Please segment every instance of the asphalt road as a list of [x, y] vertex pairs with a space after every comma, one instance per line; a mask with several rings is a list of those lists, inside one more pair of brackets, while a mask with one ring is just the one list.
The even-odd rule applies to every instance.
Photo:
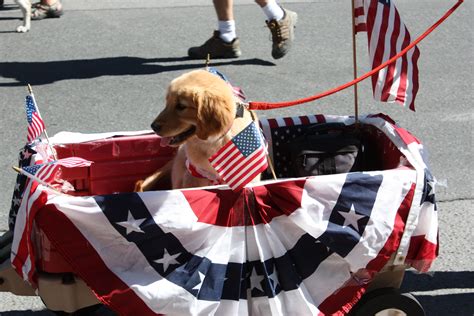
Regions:
[[[21, 14], [13, 2], [7, 0], [4, 9], [0, 11], [0, 134], [0, 233], [7, 229], [7, 218], [15, 176], [11, 166], [16, 164], [17, 154], [27, 138], [23, 105], [27, 82], [33, 86], [38, 104], [50, 135], [60, 131], [99, 132], [148, 129], [151, 121], [162, 108], [165, 90], [169, 81], [183, 72], [203, 66], [203, 62], [185, 58], [188, 46], [200, 44], [210, 36], [216, 23], [211, 1], [133, 0], [98, 1], [86, 0], [64, 0], [66, 13], [62, 18], [35, 22], [27, 35], [14, 33]], [[417, 100], [417, 111], [413, 113], [397, 105], [373, 102], [368, 81], [359, 85], [360, 113], [386, 113], [419, 138], [429, 151], [432, 172], [442, 185], [437, 187], [440, 222], [440, 254], [429, 275], [408, 273], [402, 289], [414, 293], [429, 315], [474, 315], [473, 210], [473, 111], [472, 107], [474, 72], [473, 3], [467, 0], [458, 11], [420, 44], [420, 89]], [[228, 76], [234, 84], [241, 86], [253, 101], [284, 101], [309, 96], [352, 80], [352, 60], [350, 2], [344, 0], [286, 1], [284, 6], [299, 13], [299, 21], [293, 50], [283, 59], [276, 61], [271, 58], [269, 32], [265, 27], [263, 14], [252, 1], [235, 0], [235, 12], [243, 55], [236, 60], [216, 60], [211, 63]], [[397, 6], [413, 37], [417, 37], [454, 4], [455, 0], [397, 0]], [[276, 117], [317, 113], [343, 115], [353, 115], [353, 92], [349, 89], [310, 104], [276, 111], [260, 112], [260, 116]], [[0, 292], [0, 315], [49, 315], [39, 299], [19, 297]], [[357, 45], [360, 74], [368, 70], [365, 36], [359, 36]]]

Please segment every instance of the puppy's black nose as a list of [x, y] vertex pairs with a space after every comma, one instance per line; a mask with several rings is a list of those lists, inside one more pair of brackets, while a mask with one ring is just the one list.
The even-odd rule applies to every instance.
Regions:
[[153, 122], [151, 125], [152, 130], [156, 133], [160, 133], [159, 132], [161, 129], [161, 125], [157, 124], [159, 123]]

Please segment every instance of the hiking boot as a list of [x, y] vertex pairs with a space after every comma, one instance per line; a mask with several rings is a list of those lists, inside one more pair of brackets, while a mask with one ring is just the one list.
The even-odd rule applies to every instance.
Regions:
[[297, 22], [297, 14], [294, 12], [289, 10], [283, 9], [284, 13], [284, 17], [279, 21], [274, 20], [266, 21], [266, 23], [270, 30], [272, 35], [272, 56], [275, 60], [281, 58], [287, 54], [291, 47], [294, 37], [294, 29]]
[[195, 59], [206, 59], [209, 53], [211, 59], [222, 58], [235, 58], [240, 56], [241, 54], [239, 39], [235, 38], [231, 43], [227, 43], [220, 38], [220, 32], [215, 30], [213, 36], [202, 45], [197, 47], [193, 47], [189, 48], [188, 52], [188, 56]]

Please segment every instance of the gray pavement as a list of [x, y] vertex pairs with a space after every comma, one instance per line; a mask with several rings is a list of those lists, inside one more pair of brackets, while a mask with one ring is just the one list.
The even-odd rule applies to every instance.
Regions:
[[[2, 110], [0, 148], [0, 233], [7, 229], [7, 218], [15, 176], [11, 166], [16, 164], [18, 150], [26, 141], [26, 125], [23, 107], [26, 82], [32, 85], [50, 136], [60, 131], [93, 132], [148, 129], [149, 124], [162, 107], [165, 90], [169, 81], [183, 72], [203, 66], [203, 62], [185, 59], [188, 46], [200, 44], [210, 36], [215, 25], [214, 10], [208, 0], [141, 0], [110, 0], [104, 1], [80, 0], [64, 0], [65, 14], [62, 18], [33, 22], [32, 30], [25, 35], [13, 32], [19, 23], [20, 12], [13, 2], [6, 0], [4, 11], [0, 9], [0, 106]], [[440, 222], [440, 255], [429, 275], [408, 274], [402, 288], [415, 294], [430, 315], [474, 315], [473, 210], [473, 111], [472, 107], [474, 72], [473, 6], [472, 1], [465, 1], [461, 8], [432, 34], [420, 44], [420, 89], [417, 100], [417, 112], [413, 113], [396, 105], [372, 101], [369, 82], [359, 84], [360, 113], [386, 113], [419, 138], [428, 149], [433, 173], [444, 186], [437, 186]], [[293, 50], [284, 59], [276, 61], [271, 58], [269, 34], [264, 25], [264, 14], [250, 0], [235, 1], [235, 13], [243, 54], [239, 59], [211, 61], [236, 84], [241, 86], [253, 101], [284, 101], [309, 96], [352, 80], [352, 61], [350, 3], [346, 0], [287, 1], [284, 6], [299, 13], [299, 21]], [[456, 0], [397, 0], [397, 6], [413, 37], [417, 37], [449, 8]], [[353, 91], [349, 89], [307, 105], [260, 113], [258, 115], [271, 117], [317, 113], [342, 115], [353, 114]], [[48, 315], [38, 298], [25, 298], [0, 292], [0, 315]], [[366, 39], [359, 35], [357, 44], [360, 74], [367, 71]]]

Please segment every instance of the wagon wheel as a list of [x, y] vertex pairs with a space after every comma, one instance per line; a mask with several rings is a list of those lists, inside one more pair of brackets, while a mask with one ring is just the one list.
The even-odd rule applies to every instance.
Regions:
[[363, 296], [363, 297], [350, 314], [352, 316], [373, 316], [371, 315], [380, 316], [426, 316], [423, 308], [416, 298], [412, 295], [408, 293], [401, 293], [398, 289], [392, 288], [382, 288], [370, 292]]

